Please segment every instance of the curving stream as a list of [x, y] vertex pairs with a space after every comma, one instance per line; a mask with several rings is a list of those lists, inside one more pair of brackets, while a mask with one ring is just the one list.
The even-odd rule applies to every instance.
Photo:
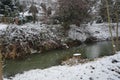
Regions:
[[112, 50], [111, 43], [110, 41], [103, 41], [105, 42], [100, 42], [87, 44], [83, 44], [77, 47], [69, 48], [71, 49], [59, 50], [50, 51], [40, 54], [34, 54], [26, 57], [28, 58], [21, 60], [7, 60], [5, 61], [4, 72], [4, 76], [7, 77], [15, 75], [15, 74], [23, 72], [28, 70], [35, 69], [39, 69], [37, 68], [42, 69], [47, 68], [53, 66], [58, 65], [60, 64], [62, 60], [68, 59], [70, 57], [75, 53], [79, 53], [78, 52], [82, 54], [82, 58], [89, 58], [91, 59], [100, 57], [105, 56], [111, 55], [112, 54]]

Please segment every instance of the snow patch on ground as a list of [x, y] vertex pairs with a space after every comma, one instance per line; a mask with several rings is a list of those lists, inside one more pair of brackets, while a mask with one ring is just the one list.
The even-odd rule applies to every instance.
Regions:
[[7, 28], [7, 25], [5, 24], [0, 24], [0, 30], [3, 30]]
[[[13, 80], [120, 80], [120, 52], [118, 52], [118, 53], [112, 56], [101, 58], [103, 59], [96, 59], [95, 61], [83, 64], [76, 65], [72, 66], [57, 66], [46, 69], [40, 70], [42, 69], [38, 69], [27, 71], [22, 74], [16, 74], [14, 78], [13, 76], [10, 80], [12, 79]], [[8, 80], [10, 79], [5, 79]]]
[[87, 29], [86, 31], [85, 27], [78, 27], [74, 25], [69, 26], [71, 27], [69, 33], [68, 31], [68, 35], [71, 39], [76, 40], [81, 40], [79, 41], [84, 42], [87, 38], [89, 35], [88, 33], [87, 35]]
[[[98, 38], [96, 39], [107, 40], [105, 39], [110, 38], [109, 25], [105, 23], [101, 24], [93, 24], [91, 27], [90, 24], [87, 28], [92, 35], [92, 36]], [[111, 24], [112, 29], [113, 37], [116, 37], [116, 24]], [[119, 29], [119, 34], [120, 32], [120, 27]], [[119, 35], [120, 37], [120, 34]]]
[[[102, 23], [98, 24], [94, 23], [91, 25], [90, 24], [79, 27], [77, 27], [74, 25], [72, 25], [68, 35], [69, 35], [70, 38], [74, 40], [79, 40], [83, 42], [88, 38], [90, 37], [94, 37], [97, 38], [98, 42], [99, 40], [103, 40], [110, 39], [109, 26], [107, 23]], [[111, 24], [112, 28], [113, 37], [116, 37], [116, 24], [114, 23], [115, 24]], [[120, 35], [120, 27], [119, 29], [119, 37]]]

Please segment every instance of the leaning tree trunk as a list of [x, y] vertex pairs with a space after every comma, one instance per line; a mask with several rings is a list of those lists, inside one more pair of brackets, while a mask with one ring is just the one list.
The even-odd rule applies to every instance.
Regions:
[[107, 11], [108, 20], [109, 26], [109, 30], [111, 37], [112, 43], [113, 53], [116, 53], [116, 48], [115, 43], [113, 37], [111, 24], [109, 23], [111, 23], [110, 19], [111, 21], [110, 16], [109, 7], [108, 2], [109, 1], [105, 0], [106, 1]]
[[37, 22], [36, 21], [36, 13], [34, 12], [32, 13], [33, 17], [33, 23]]
[[119, 50], [118, 47], [119, 41], [118, 28], [119, 24], [118, 26], [119, 21], [118, 10], [117, 12], [118, 6], [116, 2], [116, 12], [115, 12], [117, 24], [116, 29], [116, 50], [118, 51]]

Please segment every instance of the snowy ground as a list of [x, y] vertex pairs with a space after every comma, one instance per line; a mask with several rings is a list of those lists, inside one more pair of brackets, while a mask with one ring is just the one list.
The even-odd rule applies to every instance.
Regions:
[[120, 80], [120, 52], [118, 52], [118, 53], [112, 56], [106, 57], [100, 59], [96, 59], [95, 61], [83, 64], [76, 65], [72, 66], [57, 66], [46, 69], [40, 70], [42, 69], [38, 69], [27, 71], [22, 74], [16, 74], [15, 77], [11, 77], [11, 79], [4, 79], [7, 80]]
[[[97, 24], [93, 23], [92, 25], [88, 24], [84, 26], [80, 27], [76, 27], [75, 25], [72, 25], [70, 30], [69, 33], [69, 37], [72, 39], [76, 40], [76, 39], [81, 41], [84, 42], [87, 38], [92, 37], [98, 38], [97, 39], [98, 41], [103, 40], [110, 39], [110, 37], [109, 28], [107, 23], [103, 23]], [[117, 36], [116, 35], [116, 24], [114, 24], [116, 23], [112, 24], [112, 27], [113, 37]], [[119, 29], [119, 37], [120, 35], [120, 28]], [[118, 25], [120, 26], [120, 24]]]

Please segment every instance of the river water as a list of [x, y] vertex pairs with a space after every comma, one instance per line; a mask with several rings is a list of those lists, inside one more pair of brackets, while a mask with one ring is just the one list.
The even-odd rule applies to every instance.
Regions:
[[75, 53], [79, 53], [83, 54], [80, 56], [83, 58], [87, 58], [92, 59], [100, 57], [107, 56], [112, 54], [112, 50], [111, 43], [110, 41], [103, 41], [105, 42], [100, 42], [85, 44], [83, 44], [79, 46], [68, 49], [60, 50], [56, 50], [45, 52], [41, 54], [34, 54], [26, 57], [28, 58], [21, 60], [7, 60], [3, 63], [5, 64], [4, 68], [4, 72], [3, 72], [5, 77], [13, 76], [14, 75], [18, 73], [23, 73], [21, 72], [27, 71], [33, 69], [42, 69], [57, 65], [60, 65], [61, 61], [69, 58], [72, 57], [73, 54]]

